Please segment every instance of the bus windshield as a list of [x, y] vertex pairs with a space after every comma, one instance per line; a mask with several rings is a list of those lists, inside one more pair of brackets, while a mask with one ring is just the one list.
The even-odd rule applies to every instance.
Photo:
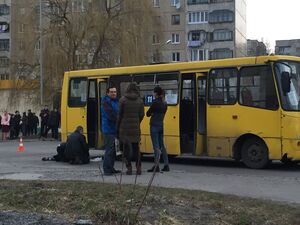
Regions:
[[275, 69], [278, 85], [280, 91], [280, 95], [282, 107], [284, 110], [291, 111], [299, 111], [300, 109], [300, 62], [290, 61], [281, 61], [276, 63], [275, 64]]

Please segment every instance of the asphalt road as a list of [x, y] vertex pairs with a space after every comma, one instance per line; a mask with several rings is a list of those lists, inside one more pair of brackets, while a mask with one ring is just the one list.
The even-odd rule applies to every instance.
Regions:
[[[205, 160], [181, 158], [171, 160], [170, 168], [171, 172], [159, 173], [155, 176], [154, 185], [163, 187], [180, 188], [213, 192], [264, 199], [268, 199], [292, 203], [300, 203], [300, 165], [288, 167], [279, 163], [275, 163], [265, 170], [258, 170], [248, 169], [240, 163], [231, 161]], [[49, 161], [43, 162], [41, 158], [47, 156], [51, 156], [55, 154], [58, 142], [50, 141], [40, 141], [33, 140], [24, 142], [25, 148], [25, 152], [17, 152], [18, 142], [14, 141], [0, 142], [0, 179], [55, 180], [83, 180], [100, 182], [105, 182], [116, 183], [120, 176], [102, 177], [98, 167], [103, 162], [92, 162], [87, 165], [72, 165], [64, 163]], [[147, 185], [152, 174], [145, 171], [152, 166], [152, 158], [146, 158], [142, 163], [143, 174], [138, 176], [137, 183], [143, 185]], [[130, 176], [122, 175], [122, 183], [134, 183], [135, 176]], [[90, 152], [93, 157], [101, 153], [95, 150]], [[115, 167], [121, 170], [122, 164], [119, 160]]]

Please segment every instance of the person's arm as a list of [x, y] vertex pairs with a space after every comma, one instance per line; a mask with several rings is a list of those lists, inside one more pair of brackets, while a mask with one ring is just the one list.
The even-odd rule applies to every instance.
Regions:
[[119, 138], [119, 131], [121, 122], [123, 118], [124, 110], [124, 102], [121, 100], [120, 99], [119, 106], [119, 111], [117, 119], [117, 138]]
[[141, 102], [139, 112], [139, 119], [140, 123], [141, 123], [145, 115], [144, 109], [144, 105], [142, 100]]

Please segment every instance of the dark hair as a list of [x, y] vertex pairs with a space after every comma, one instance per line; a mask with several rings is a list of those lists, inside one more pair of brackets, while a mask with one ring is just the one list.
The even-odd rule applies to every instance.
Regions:
[[126, 93], [134, 93], [139, 94], [139, 89], [136, 82], [133, 82], [129, 84], [127, 88]]
[[110, 86], [106, 89], [106, 93], [109, 93], [110, 89], [115, 88], [117, 87], [113, 86]]
[[83, 132], [83, 127], [81, 126], [77, 126], [76, 131], [81, 132]]
[[163, 95], [164, 92], [162, 88], [158, 86], [156, 86], [153, 91], [155, 93], [159, 96]]

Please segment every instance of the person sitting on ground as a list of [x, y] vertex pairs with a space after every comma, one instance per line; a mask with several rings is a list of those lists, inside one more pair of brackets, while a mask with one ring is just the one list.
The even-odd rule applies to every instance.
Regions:
[[89, 148], [87, 144], [85, 136], [83, 134], [83, 127], [79, 125], [76, 129], [67, 139], [65, 151], [65, 158], [72, 164], [86, 164], [90, 162], [89, 153]]

